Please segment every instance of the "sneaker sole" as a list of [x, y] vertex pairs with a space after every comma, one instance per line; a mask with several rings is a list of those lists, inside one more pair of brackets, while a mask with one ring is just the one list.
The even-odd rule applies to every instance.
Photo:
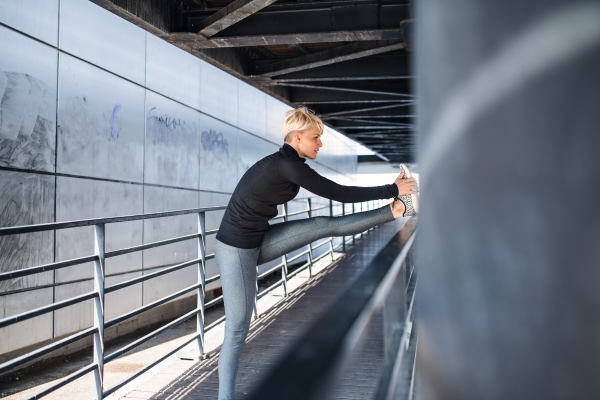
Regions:
[[[405, 205], [406, 209], [405, 215], [410, 216], [418, 214], [419, 210], [418, 199], [418, 195], [414, 194], [399, 196], [403, 201]], [[413, 178], [409, 170], [405, 164], [400, 164], [400, 168], [402, 168], [405, 172], [404, 178]]]

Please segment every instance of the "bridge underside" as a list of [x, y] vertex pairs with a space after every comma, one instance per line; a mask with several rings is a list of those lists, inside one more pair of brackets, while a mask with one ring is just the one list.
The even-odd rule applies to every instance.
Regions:
[[146, 0], [90, 0], [155, 35], [292, 106], [307, 106], [319, 113], [326, 124], [368, 147], [389, 161], [410, 163], [414, 161], [415, 100], [411, 68], [412, 30], [412, 5], [410, 0], [333, 0], [329, 1], [273, 0], [154, 0], [150, 6]]

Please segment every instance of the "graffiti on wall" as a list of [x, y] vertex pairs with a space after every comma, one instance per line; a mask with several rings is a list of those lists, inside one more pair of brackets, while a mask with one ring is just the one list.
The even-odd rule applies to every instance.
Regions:
[[204, 150], [209, 151], [219, 158], [229, 158], [229, 153], [228, 149], [229, 145], [227, 141], [223, 136], [223, 133], [219, 132], [218, 134], [215, 130], [210, 129], [209, 131], [203, 131], [201, 137], [201, 142]]
[[10, 167], [47, 171], [54, 171], [56, 103], [56, 91], [46, 83], [30, 75], [16, 72], [5, 72], [0, 70], [0, 165]]

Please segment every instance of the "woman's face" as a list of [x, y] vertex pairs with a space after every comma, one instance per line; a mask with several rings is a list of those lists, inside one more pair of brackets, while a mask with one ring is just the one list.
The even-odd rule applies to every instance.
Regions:
[[316, 126], [310, 129], [302, 132], [297, 132], [294, 138], [298, 145], [299, 155], [301, 157], [307, 157], [314, 160], [317, 156], [319, 150], [323, 145], [320, 138], [322, 134]]

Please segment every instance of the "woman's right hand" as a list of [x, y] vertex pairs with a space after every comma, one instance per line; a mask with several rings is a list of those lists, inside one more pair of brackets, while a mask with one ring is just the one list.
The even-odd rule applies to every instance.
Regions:
[[417, 194], [418, 190], [417, 185], [415, 178], [409, 178], [403, 179], [405, 173], [404, 169], [396, 179], [394, 183], [398, 186], [399, 196], [409, 194]]

